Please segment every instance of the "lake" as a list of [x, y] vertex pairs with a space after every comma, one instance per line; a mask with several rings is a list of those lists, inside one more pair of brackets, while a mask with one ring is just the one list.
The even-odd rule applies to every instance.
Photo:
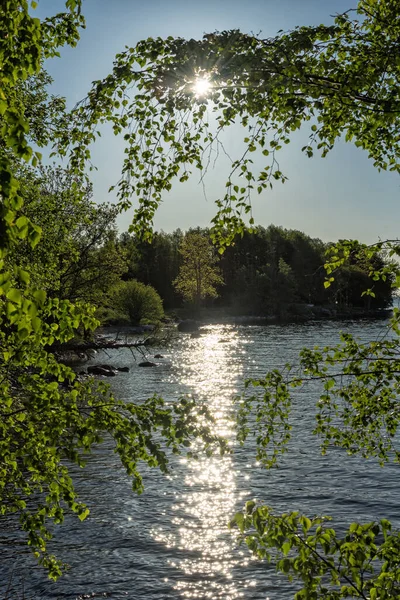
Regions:
[[101, 352], [91, 361], [131, 367], [130, 371], [110, 380], [114, 393], [125, 399], [139, 402], [156, 392], [170, 402], [185, 393], [207, 402], [216, 419], [216, 431], [228, 437], [233, 453], [223, 456], [201, 457], [197, 460], [174, 456], [170, 475], [164, 476], [155, 470], [144, 469], [145, 493], [139, 497], [132, 493], [128, 479], [107, 442], [91, 456], [86, 469], [75, 472], [76, 488], [91, 510], [91, 516], [83, 523], [69, 517], [63, 526], [56, 529], [51, 549], [71, 566], [69, 572], [56, 583], [48, 581], [10, 527], [0, 522], [0, 549], [2, 556], [0, 571], [0, 596], [3, 597], [12, 570], [15, 582], [24, 585], [24, 598], [65, 599], [100, 597], [158, 600], [167, 598], [279, 600], [291, 598], [296, 588], [270, 566], [253, 559], [246, 547], [238, 547], [235, 533], [227, 530], [227, 521], [253, 497], [279, 512], [300, 509], [308, 515], [325, 514], [335, 517], [333, 527], [340, 529], [353, 520], [368, 521], [386, 517], [399, 526], [400, 470], [393, 464], [382, 469], [375, 461], [346, 456], [345, 451], [333, 449], [321, 457], [317, 441], [312, 435], [314, 407], [319, 387], [311, 384], [295, 393], [292, 421], [293, 437], [287, 454], [280, 460], [279, 468], [266, 471], [255, 462], [253, 441], [241, 448], [235, 441], [233, 423], [235, 408], [234, 397], [243, 391], [243, 380], [294, 361], [301, 347], [336, 343], [340, 330], [350, 331], [365, 342], [386, 334], [386, 321], [360, 321], [256, 326], [210, 325], [199, 339], [180, 333], [167, 348], [151, 348], [151, 354], [163, 353], [155, 368], [139, 368], [128, 349], [112, 350], [109, 358]]

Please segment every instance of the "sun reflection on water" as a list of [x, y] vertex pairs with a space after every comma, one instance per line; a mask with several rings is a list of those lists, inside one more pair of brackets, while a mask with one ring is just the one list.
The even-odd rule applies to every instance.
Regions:
[[[230, 533], [227, 527], [228, 520], [243, 503], [246, 492], [239, 493], [236, 480], [238, 472], [231, 455], [206, 457], [202, 456], [196, 460], [181, 459], [182, 473], [184, 477], [184, 491], [180, 494], [176, 493], [173, 507], [172, 532], [161, 529], [153, 530], [152, 534], [156, 540], [181, 551], [182, 559], [169, 563], [177, 568], [182, 574], [175, 587], [183, 598], [222, 598], [229, 600], [245, 597], [243, 590], [254, 583], [243, 581], [240, 590], [232, 578], [232, 571], [237, 564], [246, 565], [249, 560], [247, 553], [237, 549], [234, 534]], [[241, 371], [242, 350], [239, 346], [239, 336], [233, 327], [211, 326], [206, 333], [199, 338], [183, 340], [184, 347], [179, 364], [174, 365], [172, 378], [179, 380], [198, 400], [205, 400], [215, 420], [214, 432], [225, 437], [234, 445], [233, 406], [232, 398], [237, 391], [236, 387]]]

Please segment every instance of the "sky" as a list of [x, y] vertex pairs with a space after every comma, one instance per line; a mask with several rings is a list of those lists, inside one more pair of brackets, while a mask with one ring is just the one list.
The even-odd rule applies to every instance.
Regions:
[[[48, 60], [45, 66], [54, 80], [51, 92], [65, 97], [70, 108], [86, 96], [92, 81], [105, 77], [111, 70], [115, 54], [145, 38], [170, 35], [199, 39], [207, 32], [235, 29], [268, 37], [276, 34], [279, 29], [287, 30], [299, 25], [308, 25], [332, 22], [332, 16], [355, 6], [355, 0], [141, 0], [83, 0], [83, 10], [87, 25], [76, 48], [61, 49], [61, 58]], [[265, 227], [271, 224], [304, 231], [309, 235], [329, 241], [345, 238], [356, 238], [369, 244], [380, 239], [398, 238], [400, 217], [399, 176], [393, 173], [379, 172], [374, 168], [366, 153], [352, 145], [339, 141], [332, 152], [323, 160], [316, 155], [310, 159], [300, 153], [308, 138], [301, 132], [293, 136], [293, 142], [280, 152], [279, 163], [289, 179], [285, 184], [276, 183], [274, 189], [253, 198], [253, 215], [256, 223]], [[197, 173], [185, 185], [177, 182], [165, 197], [155, 219], [155, 229], [167, 231], [198, 226], [206, 227], [215, 213], [214, 199], [222, 195], [229, 165], [222, 159], [206, 177], [206, 198]], [[108, 194], [108, 188], [118, 181], [123, 158], [123, 143], [108, 130], [93, 147], [93, 161], [98, 170], [91, 174], [96, 202], [115, 201], [115, 195]], [[35, 15], [42, 18], [63, 10], [64, 4], [61, 0], [40, 0]], [[231, 150], [239, 148], [244, 132], [237, 128], [227, 133], [226, 142]], [[118, 218], [120, 231], [126, 231], [132, 218], [132, 209]]]

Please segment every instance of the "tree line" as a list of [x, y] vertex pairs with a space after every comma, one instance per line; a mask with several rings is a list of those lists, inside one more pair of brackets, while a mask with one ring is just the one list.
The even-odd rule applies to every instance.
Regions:
[[[355, 309], [364, 310], [386, 308], [391, 305], [393, 289], [392, 285], [393, 279], [389, 274], [385, 281], [373, 279], [373, 273], [388, 263], [383, 254], [376, 252], [371, 256], [353, 253], [335, 272], [334, 282], [327, 288], [326, 277], [324, 266], [328, 259], [326, 254], [333, 245], [311, 237], [302, 232], [271, 225], [266, 228], [258, 226], [237, 235], [221, 255], [214, 249], [209, 240], [210, 234], [208, 229], [194, 228], [185, 233], [178, 229], [171, 233], [154, 232], [151, 245], [127, 234], [122, 234], [120, 241], [128, 262], [128, 270], [124, 277], [136, 279], [154, 287], [160, 295], [167, 310], [179, 307], [185, 299], [190, 305], [190, 294], [185, 294], [182, 285], [177, 285], [177, 278], [185, 271], [179, 280], [194, 281], [196, 277], [195, 268], [190, 269], [190, 260], [201, 257], [205, 263], [203, 267], [205, 277], [211, 288], [199, 291], [201, 298], [192, 297], [192, 306], [201, 299], [203, 304], [228, 308], [235, 315], [270, 315], [280, 317], [292, 315], [304, 305], [312, 304], [321, 307], [329, 306], [343, 312]], [[195, 243], [199, 238], [208, 241], [200, 247]], [[366, 289], [371, 289], [373, 295], [362, 295]], [[207, 276], [206, 269], [213, 269], [213, 276]], [[216, 281], [212, 280], [215, 275], [220, 278]]]
[[[141, 321], [154, 322], [161, 319], [164, 310], [172, 312], [183, 307], [195, 314], [202, 308], [224, 308], [229, 314], [267, 316], [280, 319], [313, 316], [310, 307], [331, 309], [332, 314], [351, 314], [386, 308], [392, 303], [393, 276], [389, 273], [385, 280], [373, 280], [373, 273], [389, 264], [382, 253], [354, 253], [336, 269], [333, 283], [327, 287], [324, 265], [332, 245], [301, 232], [271, 225], [267, 228], [257, 226], [236, 236], [221, 255], [211, 242], [209, 229], [197, 227], [185, 232], [177, 228], [173, 233], [154, 232], [151, 243], [129, 233], [119, 234], [116, 225], [117, 209], [111, 205], [94, 203], [91, 185], [66, 170], [55, 166], [36, 169], [21, 168], [17, 176], [25, 195], [24, 214], [42, 228], [43, 242], [32, 250], [25, 240], [9, 254], [9, 260], [32, 273], [32, 280], [47, 293], [48, 297], [72, 301], [88, 302], [97, 307], [97, 315], [103, 322], [125, 320], [137, 326]], [[362, 294], [367, 289], [371, 290], [370, 295]]]

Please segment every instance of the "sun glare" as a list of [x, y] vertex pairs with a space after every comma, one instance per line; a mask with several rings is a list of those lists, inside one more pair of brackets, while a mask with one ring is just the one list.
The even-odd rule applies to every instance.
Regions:
[[200, 77], [202, 78], [197, 78], [193, 86], [193, 90], [196, 96], [196, 97], [201, 98], [207, 96], [210, 91], [212, 87], [212, 85], [209, 79], [205, 77]]

